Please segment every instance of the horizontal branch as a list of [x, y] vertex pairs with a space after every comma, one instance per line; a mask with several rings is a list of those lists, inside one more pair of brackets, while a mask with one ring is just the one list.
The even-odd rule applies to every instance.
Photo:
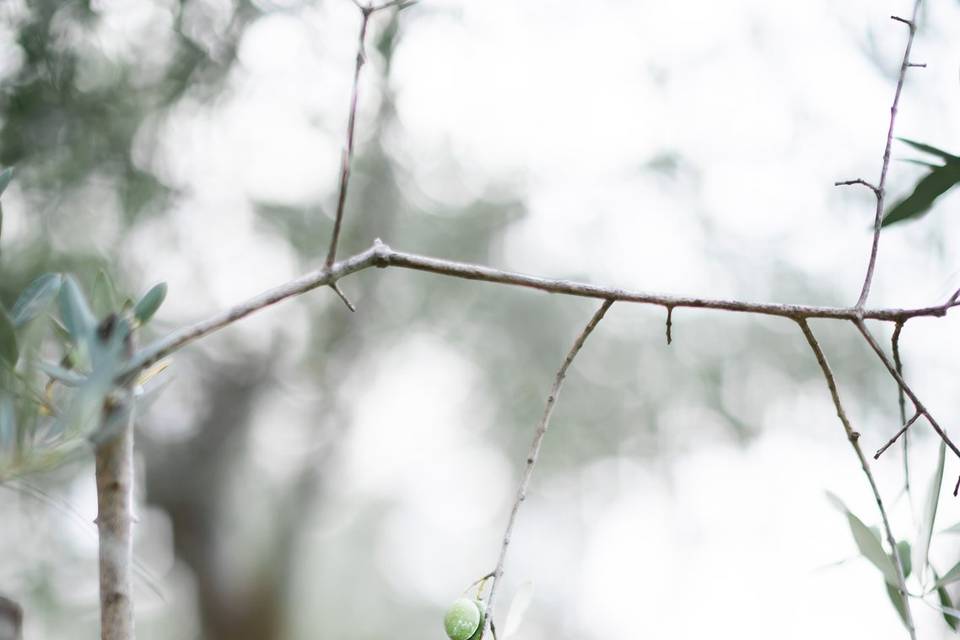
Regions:
[[817, 318], [855, 320], [861, 317], [868, 319], [895, 322], [921, 316], [943, 316], [956, 302], [923, 308], [859, 310], [855, 307], [838, 307], [752, 302], [727, 299], [717, 299], [657, 294], [528, 275], [477, 265], [434, 258], [401, 252], [385, 247], [378, 257], [378, 266], [398, 267], [431, 272], [442, 275], [537, 289], [552, 293], [661, 306], [667, 309], [680, 307], [709, 309], [784, 317], [792, 319]]
[[429, 272], [444, 276], [530, 288], [557, 294], [661, 306], [668, 310], [676, 308], [698, 308], [800, 319], [819, 318], [855, 321], [867, 319], [900, 323], [914, 317], [942, 317], [951, 309], [960, 305], [960, 301], [953, 299], [944, 304], [919, 308], [875, 309], [750, 302], [736, 300], [664, 295], [523, 274], [475, 264], [446, 260], [393, 250], [378, 240], [371, 248], [326, 268], [317, 270], [267, 291], [198, 323], [182, 328], [147, 346], [132, 359], [120, 374], [125, 376], [148, 366], [188, 344], [233, 323], [256, 311], [322, 286], [332, 284], [345, 276], [375, 266], [381, 268], [393, 267]]

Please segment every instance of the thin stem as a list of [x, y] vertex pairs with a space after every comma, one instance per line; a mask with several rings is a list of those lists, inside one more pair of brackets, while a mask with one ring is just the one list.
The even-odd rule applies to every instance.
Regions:
[[[909, 428], [921, 417], [921, 413], [917, 412], [911, 417], [909, 421], [905, 421], [901, 429], [882, 446], [874, 455], [874, 459], [876, 460], [891, 446], [902, 436], [906, 439], [906, 435]], [[910, 490], [908, 486], [906, 490]]]
[[958, 304], [952, 298], [947, 304], [909, 309], [869, 309], [762, 303], [744, 301], [663, 295], [522, 274], [474, 264], [452, 261], [396, 251], [377, 241], [372, 247], [330, 267], [314, 271], [261, 293], [235, 306], [194, 324], [175, 331], [145, 347], [124, 368], [121, 375], [128, 375], [146, 367], [192, 342], [229, 325], [255, 312], [287, 299], [335, 282], [345, 276], [374, 266], [381, 268], [394, 267], [428, 272], [444, 276], [524, 287], [559, 294], [660, 306], [669, 309], [676, 307], [697, 308], [792, 318], [820, 318], [855, 321], [860, 318], [892, 322], [899, 322], [916, 317], [941, 317]]
[[[904, 322], [898, 322], [895, 327], [891, 340], [891, 344], [895, 367], [899, 375], [903, 377], [903, 368], [899, 348], [899, 342]], [[903, 430], [903, 444], [902, 455], [904, 474], [904, 490], [909, 496], [910, 488], [909, 459], [909, 437], [905, 427]], [[905, 395], [902, 388], [898, 386], [898, 402], [901, 424], [905, 424], [906, 416]]]
[[356, 57], [346, 135], [346, 145], [342, 155], [340, 171], [339, 188], [336, 213], [333, 231], [324, 267], [329, 270], [335, 262], [338, 242], [341, 230], [351, 170], [354, 148], [356, 116], [359, 98], [359, 84], [360, 74], [366, 58], [365, 49], [365, 40], [370, 17], [374, 13], [374, 8], [369, 6], [365, 7], [358, 4], [361, 15], [361, 23], [358, 40], [358, 48]]
[[867, 342], [883, 363], [902, 390], [910, 399], [914, 405], [916, 412], [922, 414], [953, 453], [960, 458], [960, 451], [908, 385], [884, 352], [862, 320], [858, 319], [854, 323]]
[[534, 435], [526, 460], [526, 465], [508, 521], [502, 542], [499, 558], [492, 577], [490, 593], [486, 608], [485, 619], [492, 627], [492, 619], [495, 595], [504, 571], [507, 551], [520, 507], [526, 498], [526, 494], [540, 451], [543, 440], [549, 427], [550, 420], [563, 382], [567, 372], [573, 361], [583, 346], [586, 340], [615, 301], [606, 299], [579, 334], [558, 371], [546, 403], [545, 409]]
[[818, 362], [830, 392], [838, 416], [843, 426], [846, 436], [858, 459], [869, 484], [880, 513], [888, 544], [892, 551], [899, 591], [903, 596], [905, 625], [912, 640], [917, 639], [906, 587], [902, 561], [883, 501], [868, 462], [859, 444], [860, 434], [853, 429], [840, 398], [833, 372], [820, 345], [809, 326], [807, 319], [800, 319], [798, 322], [803, 333]]
[[865, 304], [869, 295], [877, 259], [885, 198], [885, 187], [890, 161], [896, 118], [900, 99], [908, 68], [911, 68], [910, 55], [916, 31], [916, 22], [922, 0], [915, 0], [912, 16], [909, 21], [893, 16], [892, 18], [908, 25], [909, 33], [903, 56], [893, 101], [890, 110], [890, 116], [879, 182], [874, 190], [876, 197], [876, 205], [873, 237], [870, 256], [866, 273], [861, 291], [856, 307], [861, 309]]

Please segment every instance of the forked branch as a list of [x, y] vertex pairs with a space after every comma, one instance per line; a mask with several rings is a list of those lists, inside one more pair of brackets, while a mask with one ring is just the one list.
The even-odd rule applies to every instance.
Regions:
[[867, 479], [879, 510], [888, 545], [892, 551], [892, 556], [898, 583], [897, 587], [903, 599], [904, 609], [904, 620], [911, 639], [916, 640], [916, 634], [906, 587], [902, 561], [883, 501], [866, 457], [863, 453], [859, 443], [860, 434], [854, 430], [841, 401], [834, 374], [819, 343], [805, 319], [799, 319], [798, 323], [820, 367], [830, 392], [835, 409], [844, 429], [846, 436], [860, 463], [863, 472]]

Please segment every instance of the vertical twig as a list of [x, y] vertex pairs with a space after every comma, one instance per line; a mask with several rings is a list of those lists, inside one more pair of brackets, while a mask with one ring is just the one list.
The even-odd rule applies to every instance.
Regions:
[[362, 68], [366, 60], [365, 47], [365, 40], [370, 17], [377, 9], [371, 6], [364, 6], [357, 4], [361, 14], [361, 23], [358, 41], [358, 47], [354, 72], [346, 135], [346, 145], [342, 154], [336, 215], [330, 244], [324, 264], [325, 269], [330, 270], [336, 258], [337, 247], [341, 230], [354, 150], [355, 128], [359, 96], [359, 81]]
[[891, 528], [884, 504], [867, 460], [859, 444], [860, 434], [853, 429], [841, 401], [833, 372], [819, 343], [812, 332], [806, 319], [799, 319], [798, 322], [803, 333], [818, 362], [830, 392], [838, 416], [842, 424], [848, 440], [856, 455], [869, 484], [879, 510], [888, 543], [891, 549], [898, 583], [897, 587], [903, 599], [904, 605], [904, 621], [911, 639], [916, 640], [916, 631], [908, 598], [902, 562], [897, 544]]
[[[904, 325], [903, 321], [897, 322], [891, 339], [892, 351], [895, 367], [898, 375], [903, 376], [903, 368], [899, 350], [899, 340]], [[903, 433], [903, 448], [904, 490], [909, 496], [910, 492], [909, 457], [909, 437], [907, 431], [907, 427], [905, 427]], [[898, 401], [901, 425], [906, 424], [906, 416], [905, 395], [902, 388], [898, 386]]]
[[960, 450], [926, 408], [896, 369], [865, 324], [864, 320], [856, 320], [854, 323], [871, 348], [881, 360], [888, 371], [898, 384], [900, 388], [912, 402], [917, 412], [923, 415], [947, 446], [956, 456], [960, 457]]
[[579, 334], [558, 371], [546, 403], [545, 409], [534, 435], [526, 460], [526, 465], [506, 527], [497, 564], [492, 576], [490, 592], [485, 614], [485, 623], [493, 627], [492, 616], [496, 591], [503, 573], [507, 551], [520, 507], [524, 500], [539, 454], [544, 437], [547, 431], [554, 407], [567, 372], [573, 361], [583, 346], [586, 340], [602, 319], [614, 301], [606, 299]]
[[910, 55], [916, 31], [916, 22], [922, 0], [915, 0], [912, 15], [910, 21], [894, 16], [890, 16], [895, 20], [905, 23], [909, 29], [908, 39], [906, 44], [890, 113], [890, 117], [880, 177], [879, 181], [874, 190], [876, 198], [876, 207], [873, 239], [866, 274], [856, 308], [863, 308], [869, 295], [877, 259], [880, 233], [882, 222], [885, 197], [885, 187], [889, 166], [896, 118], [900, 99], [907, 71], [911, 66]]

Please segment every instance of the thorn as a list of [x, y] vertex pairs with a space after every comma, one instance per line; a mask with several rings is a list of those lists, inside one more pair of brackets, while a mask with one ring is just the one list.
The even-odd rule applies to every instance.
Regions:
[[921, 68], [925, 68], [927, 67], [927, 63], [918, 63], [908, 62], [907, 67]]
[[957, 483], [953, 492], [954, 497], [958, 497], [958, 491], [960, 491], [960, 477], [958, 477], [958, 479]]
[[863, 179], [858, 179], [835, 182], [833, 186], [843, 186], [860, 185], [864, 186], [868, 188], [873, 192], [875, 196], [880, 197], [880, 189], [867, 181]]
[[353, 304], [339, 287], [336, 282], [332, 282], [329, 286], [340, 298], [348, 308], [352, 312], [356, 312], [356, 308]]
[[672, 315], [673, 307], [668, 305], [667, 309], [666, 334], [667, 345], [672, 345]]
[[908, 26], [912, 31], [915, 27], [914, 23], [910, 20], [894, 15], [889, 16], [892, 20], [900, 22]]

